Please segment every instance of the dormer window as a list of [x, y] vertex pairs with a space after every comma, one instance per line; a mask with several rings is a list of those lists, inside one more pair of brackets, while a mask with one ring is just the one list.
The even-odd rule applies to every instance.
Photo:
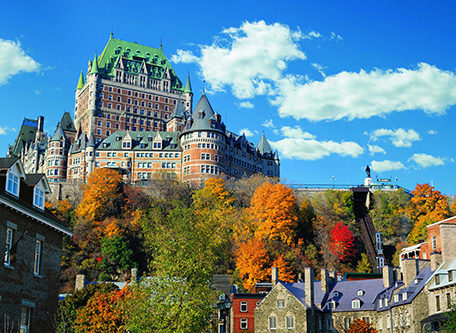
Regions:
[[10, 171], [9, 170], [7, 178], [6, 191], [16, 196], [19, 196], [19, 178]]
[[364, 295], [364, 291], [362, 290], [358, 290], [357, 293], [358, 296], [363, 296]]
[[440, 284], [440, 275], [437, 274], [435, 277], [435, 284], [438, 285]]
[[361, 306], [361, 301], [359, 299], [356, 299], [352, 300], [352, 308], [355, 309], [359, 309]]
[[407, 300], [407, 294], [405, 291], [402, 295], [402, 297], [404, 301]]
[[383, 308], [383, 299], [380, 299], [379, 302], [379, 308]]
[[335, 301], [331, 301], [327, 303], [327, 309], [330, 310], [331, 310], [336, 308], [336, 303]]
[[335, 291], [333, 295], [335, 297], [339, 297], [339, 295], [340, 295], [338, 291]]
[[34, 192], [34, 196], [33, 205], [38, 208], [42, 210], [44, 210], [44, 204], [45, 200], [44, 192], [40, 189], [37, 187], [35, 187]]
[[394, 302], [397, 303], [399, 302], [399, 294], [395, 294], [394, 297]]

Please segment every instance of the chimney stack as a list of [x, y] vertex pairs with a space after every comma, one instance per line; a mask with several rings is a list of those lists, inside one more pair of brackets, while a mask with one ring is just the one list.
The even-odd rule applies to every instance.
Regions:
[[75, 291], [76, 291], [84, 289], [85, 285], [85, 275], [83, 274], [77, 274], [76, 276], [75, 287]]
[[323, 269], [325, 268], [321, 269], [321, 291], [326, 294], [327, 292], [328, 294], [330, 284], [329, 277], [327, 269]]
[[274, 287], [277, 283], [279, 279], [279, 272], [277, 267], [273, 267], [271, 268], [272, 280], [272, 287]]
[[304, 275], [305, 287], [305, 301], [311, 308], [312, 310], [314, 307], [314, 273], [312, 268], [310, 267], [305, 267]]
[[389, 288], [390, 287], [395, 283], [393, 267], [389, 265], [385, 265], [383, 268], [382, 272], [383, 276], [383, 283], [385, 288]]
[[402, 259], [401, 264], [402, 275], [405, 286], [408, 286], [414, 279], [418, 273], [419, 272], [418, 267], [418, 263], [416, 259], [412, 258], [408, 258], [406, 259]]

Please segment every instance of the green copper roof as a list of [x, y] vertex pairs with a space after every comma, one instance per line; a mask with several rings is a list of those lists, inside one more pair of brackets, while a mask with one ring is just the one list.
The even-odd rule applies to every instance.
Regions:
[[111, 36], [98, 61], [98, 68], [101, 74], [108, 76], [114, 76], [114, 69], [120, 60], [125, 71], [132, 74], [137, 74], [142, 72], [143, 68], [143, 60], [147, 68], [147, 75], [157, 79], [161, 79], [167, 67], [170, 72], [171, 86], [172, 89], [183, 91], [185, 89], [162, 49], [155, 48], [121, 40], [116, 39]]
[[96, 53], [95, 56], [94, 61], [93, 61], [91, 70], [90, 74], [98, 74], [100, 73], [98, 67], [98, 59]]
[[192, 93], [191, 83], [190, 82], [190, 77], [188, 73], [187, 80], [185, 88], [184, 93]]
[[83, 72], [81, 69], [81, 72], [78, 83], [76, 90], [82, 89], [84, 85], [84, 81]]

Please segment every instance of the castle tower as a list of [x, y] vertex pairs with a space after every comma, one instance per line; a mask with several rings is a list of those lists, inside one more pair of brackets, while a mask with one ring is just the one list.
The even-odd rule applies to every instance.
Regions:
[[190, 113], [193, 107], [192, 102], [193, 104], [193, 94], [190, 81], [190, 77], [188, 73], [187, 80], [184, 92], [185, 98], [185, 109]]
[[60, 121], [55, 132], [48, 144], [47, 153], [45, 164], [46, 174], [47, 178], [50, 182], [54, 181], [62, 181], [66, 180], [67, 172], [68, 152], [71, 144], [64, 131]]
[[195, 186], [203, 184], [206, 178], [224, 174], [223, 154], [226, 148], [226, 140], [225, 127], [221, 122], [221, 117], [214, 112], [205, 94], [202, 95], [192, 114], [187, 120], [185, 124], [185, 128], [180, 136], [180, 143], [183, 150], [183, 175], [182, 179]]

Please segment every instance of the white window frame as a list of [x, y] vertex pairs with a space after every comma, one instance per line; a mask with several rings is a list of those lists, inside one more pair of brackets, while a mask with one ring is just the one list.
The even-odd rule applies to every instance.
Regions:
[[35, 245], [34, 274], [36, 276], [40, 276], [41, 270], [41, 266], [42, 248], [44, 240], [44, 237], [40, 237], [38, 234], [37, 237]]
[[22, 306], [20, 324], [20, 332], [27, 333], [29, 333], [30, 327], [30, 321], [32, 309], [28, 307]]
[[283, 299], [278, 299], [277, 302], [277, 308], [285, 308], [285, 300]]
[[45, 204], [45, 196], [44, 191], [35, 186], [34, 191], [34, 196], [33, 205], [38, 208], [42, 210], [44, 210]]
[[7, 179], [6, 186], [5, 190], [10, 193], [18, 197], [19, 196], [19, 192], [20, 186], [19, 177], [11, 172], [12, 171], [8, 171], [7, 175]]
[[383, 328], [383, 320], [382, 316], [379, 316], [378, 321], [378, 326], [379, 330], [382, 330]]
[[356, 300], [352, 300], [352, 308], [355, 309], [359, 309], [361, 306], [361, 301], [358, 299], [354, 299]]
[[248, 329], [248, 319], [246, 318], [241, 318], [240, 321], [240, 329]]
[[240, 304], [240, 312], [247, 312], [248, 310], [247, 306], [247, 302], [245, 301], [241, 301]]
[[287, 329], [295, 329], [294, 318], [294, 316], [286, 316], [286, 325]]
[[268, 322], [269, 320], [269, 330], [276, 330], [277, 328], [277, 318], [274, 316], [270, 316]]
[[432, 249], [435, 250], [437, 249], [436, 242], [436, 237], [434, 234], [432, 237]]

